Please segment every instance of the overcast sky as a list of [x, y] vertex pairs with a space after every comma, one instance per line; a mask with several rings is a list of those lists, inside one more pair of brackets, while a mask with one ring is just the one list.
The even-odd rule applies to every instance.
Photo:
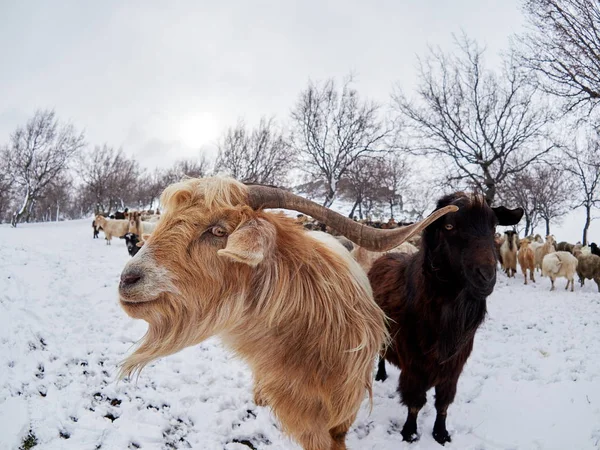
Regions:
[[309, 79], [318, 80], [333, 76], [341, 78], [352, 70], [361, 94], [385, 103], [395, 82], [409, 90], [414, 85], [416, 55], [425, 53], [428, 44], [450, 46], [453, 34], [462, 30], [489, 48], [489, 59], [508, 46], [508, 36], [520, 30], [523, 22], [518, 0], [485, 0], [295, 1], [115, 1], [93, 2], [71, 1], [36, 1], [0, 2], [0, 143], [5, 142], [13, 129], [26, 121], [36, 108], [54, 108], [59, 116], [85, 129], [88, 143], [121, 146], [128, 154], [137, 155], [146, 167], [168, 164], [177, 158], [196, 155], [200, 148], [212, 145], [223, 130], [242, 116], [251, 125], [262, 115], [274, 115], [286, 121], [299, 92]]

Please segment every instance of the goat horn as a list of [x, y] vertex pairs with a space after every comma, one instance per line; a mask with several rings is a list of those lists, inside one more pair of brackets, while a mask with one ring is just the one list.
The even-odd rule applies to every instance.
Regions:
[[451, 205], [438, 209], [422, 221], [408, 226], [384, 230], [375, 228], [360, 224], [349, 218], [343, 216], [323, 206], [279, 188], [260, 185], [247, 185], [249, 205], [254, 209], [267, 208], [277, 208], [293, 210], [306, 214], [334, 229], [358, 245], [368, 250], [381, 252], [391, 250], [425, 228], [433, 222], [448, 213], [457, 211], [458, 207]]

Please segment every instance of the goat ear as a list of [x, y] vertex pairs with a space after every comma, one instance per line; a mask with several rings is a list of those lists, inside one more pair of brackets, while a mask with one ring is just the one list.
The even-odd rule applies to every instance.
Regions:
[[268, 255], [272, 250], [275, 244], [276, 231], [273, 225], [262, 219], [253, 219], [239, 226], [228, 238], [226, 247], [217, 252], [220, 256], [224, 256], [241, 263], [254, 267], [261, 263]]
[[524, 209], [519, 207], [514, 209], [509, 209], [503, 206], [492, 208], [498, 220], [498, 224], [504, 226], [509, 226], [518, 224], [522, 217], [524, 213]]

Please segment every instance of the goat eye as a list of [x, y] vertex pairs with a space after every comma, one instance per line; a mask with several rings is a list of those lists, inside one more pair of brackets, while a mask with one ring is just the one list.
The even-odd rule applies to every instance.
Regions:
[[452, 230], [454, 228], [453, 225], [449, 224], [446, 224], [445, 227], [446, 230]]
[[217, 226], [215, 226], [210, 229], [210, 230], [213, 235], [217, 237], [223, 237], [227, 235], [227, 234], [226, 230], [221, 227]]

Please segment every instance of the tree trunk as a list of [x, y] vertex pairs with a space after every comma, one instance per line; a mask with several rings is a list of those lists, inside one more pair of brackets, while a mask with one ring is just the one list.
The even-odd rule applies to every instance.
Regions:
[[525, 236], [529, 236], [531, 221], [529, 217], [527, 215], [525, 218]]
[[586, 218], [583, 230], [583, 239], [582, 243], [584, 246], [587, 245], [587, 237], [588, 231], [591, 221], [591, 207], [587, 206], [586, 207]]
[[545, 219], [546, 229], [546, 236], [549, 236], [550, 234], [550, 219], [548, 218]]
[[394, 208], [393, 210], [394, 203], [392, 199], [390, 202], [390, 215], [391, 219], [394, 219]]
[[59, 215], [60, 209], [59, 202], [57, 202], [56, 217], [56, 222], [60, 221], [59, 220]]
[[325, 199], [323, 203], [323, 206], [330, 208], [334, 200], [335, 196], [335, 191], [332, 190], [334, 189], [329, 189], [326, 195]]
[[348, 218], [349, 217], [352, 219], [354, 216], [354, 211], [356, 211], [356, 208], [360, 202], [360, 198], [357, 198], [353, 206], [352, 204], [352, 209], [350, 210], [350, 214], [348, 214]]
[[493, 203], [496, 193], [496, 184], [494, 180], [488, 179], [485, 182], [486, 189], [485, 190], [485, 195], [486, 203], [491, 206]]
[[13, 215], [11, 221], [11, 225], [15, 228], [20, 221], [23, 215], [28, 211], [30, 202], [31, 202], [30, 191], [29, 187], [27, 187], [24, 200], [21, 209], [17, 212], [13, 213]]
[[361, 201], [358, 206], [359, 210], [359, 217], [361, 221], [363, 219], [362, 206], [362, 201]]

